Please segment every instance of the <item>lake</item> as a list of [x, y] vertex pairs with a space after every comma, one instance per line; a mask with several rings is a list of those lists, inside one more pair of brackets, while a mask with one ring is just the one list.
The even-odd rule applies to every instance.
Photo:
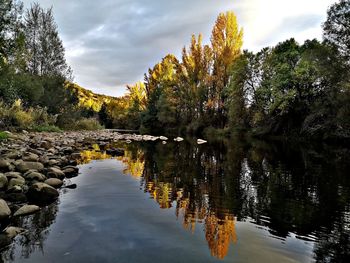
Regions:
[[1, 253], [3, 262], [217, 262], [350, 262], [350, 204], [349, 149], [324, 145], [316, 146], [291, 142], [267, 142], [255, 141], [245, 142], [239, 138], [199, 145], [192, 140], [177, 143], [171, 142], [164, 145], [160, 142], [122, 144], [112, 145], [126, 149], [123, 157], [111, 157], [103, 151], [110, 146], [95, 144], [82, 154], [79, 176], [70, 180], [72, 184], [77, 184], [77, 189], [63, 189], [58, 201], [33, 215], [18, 219], [18, 225], [30, 231], [16, 237], [15, 242]]

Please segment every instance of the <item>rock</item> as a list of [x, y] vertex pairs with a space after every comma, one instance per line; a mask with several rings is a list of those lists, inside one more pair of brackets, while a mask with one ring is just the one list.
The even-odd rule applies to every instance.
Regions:
[[23, 177], [19, 177], [17, 178], [13, 178], [9, 181], [8, 185], [8, 189], [16, 185], [21, 186], [23, 186], [25, 183], [25, 179]]
[[63, 147], [65, 148], [61, 148], [60, 151], [67, 155], [68, 154], [74, 153], [73, 152], [73, 148], [71, 147]]
[[181, 137], [176, 137], [174, 140], [174, 141], [179, 142], [183, 141], [184, 139]]
[[20, 155], [22, 154], [16, 151], [13, 152], [10, 152], [6, 154], [5, 155], [6, 158], [14, 160], [12, 159], [15, 159], [21, 158], [22, 155]]
[[25, 229], [17, 227], [10, 226], [6, 228], [3, 232], [3, 234], [4, 234], [11, 239], [18, 235], [19, 234], [24, 232], [25, 230]]
[[10, 180], [13, 178], [18, 178], [20, 179], [24, 177], [21, 176], [22, 174], [18, 172], [9, 172], [5, 173], [5, 175], [9, 181]]
[[202, 139], [197, 139], [197, 144], [202, 144], [207, 143], [207, 141]]
[[6, 175], [9, 181], [7, 188], [7, 192], [10, 193], [17, 193], [22, 192], [22, 188], [25, 184], [25, 179], [20, 175], [17, 173], [13, 172], [11, 173], [7, 173]]
[[30, 200], [39, 204], [45, 204], [50, 203], [54, 201], [58, 198], [59, 194], [57, 190], [51, 186], [47, 184], [43, 183], [35, 183], [30, 187], [28, 191], [27, 196]]
[[22, 159], [23, 161], [36, 162], [39, 160], [39, 156], [33, 153], [31, 153], [27, 154], [28, 155], [22, 157]]
[[44, 181], [46, 182], [43, 182], [55, 188], [60, 188], [63, 184], [62, 180], [55, 178], [50, 178]]
[[63, 188], [73, 189], [76, 189], [77, 187], [77, 185], [75, 184], [69, 184], [71, 185], [67, 185]]
[[73, 152], [70, 156], [70, 159], [77, 160], [81, 158], [81, 154], [76, 152], [74, 154]]
[[7, 178], [4, 174], [0, 174], [0, 189], [2, 189], [6, 187], [8, 183], [8, 179]]
[[30, 180], [31, 181], [35, 180], [41, 182], [46, 180], [46, 179], [45, 175], [42, 174], [38, 172], [34, 171], [31, 171], [31, 170], [27, 172], [22, 176], [24, 176], [26, 180]]
[[63, 168], [63, 171], [65, 175], [65, 177], [70, 178], [72, 178], [78, 175], [79, 169], [77, 167], [71, 166], [67, 166]]
[[3, 198], [7, 201], [15, 203], [23, 203], [27, 202], [27, 198], [25, 194], [21, 192], [19, 193], [11, 193], [5, 194], [7, 195]]
[[52, 167], [50, 167], [47, 172], [47, 176], [50, 178], [57, 178], [61, 179], [61, 180], [65, 178], [65, 175], [63, 171], [58, 168]]
[[44, 165], [42, 163], [38, 162], [30, 162], [22, 161], [24, 162], [19, 162], [16, 166], [17, 171], [24, 173], [28, 171], [29, 170], [33, 170], [42, 171], [44, 169]]
[[0, 200], [0, 220], [6, 219], [11, 215], [11, 211], [7, 204], [5, 200], [1, 199]]
[[10, 238], [5, 234], [0, 234], [0, 249], [2, 249], [8, 246], [12, 243], [12, 239]]
[[0, 171], [1, 171], [5, 172], [10, 171], [11, 164], [8, 160], [2, 159], [0, 161]]
[[166, 141], [162, 141], [163, 146], [164, 145], [168, 143]]
[[39, 158], [39, 162], [45, 165], [48, 165], [49, 161], [49, 158], [45, 155], [46, 156], [42, 156]]
[[61, 163], [59, 162], [61, 161], [59, 161], [55, 159], [50, 159], [48, 163], [49, 166], [55, 166]]
[[40, 210], [40, 207], [35, 205], [25, 205], [23, 206], [17, 210], [14, 214], [15, 218], [17, 216], [23, 216], [32, 214]]
[[168, 138], [164, 136], [160, 136], [159, 139], [163, 141], [169, 140], [168, 139]]
[[14, 185], [10, 187], [7, 188], [9, 189], [5, 192], [10, 193], [19, 193], [23, 192], [22, 186], [18, 185]]
[[30, 148], [28, 151], [39, 156], [43, 153], [42, 152], [36, 149], [34, 149]]
[[50, 149], [52, 147], [52, 143], [47, 140], [44, 140], [46, 141], [42, 141], [40, 144], [40, 147], [46, 149]]

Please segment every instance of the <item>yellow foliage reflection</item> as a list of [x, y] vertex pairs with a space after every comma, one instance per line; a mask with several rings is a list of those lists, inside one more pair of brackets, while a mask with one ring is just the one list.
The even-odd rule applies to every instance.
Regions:
[[237, 239], [235, 229], [235, 220], [234, 216], [230, 215], [225, 215], [224, 219], [220, 219], [213, 214], [211, 214], [206, 217], [205, 222], [205, 236], [211, 251], [211, 255], [216, 257], [220, 259], [224, 259], [224, 257], [228, 254], [229, 248], [231, 242], [236, 243]]
[[97, 144], [92, 145], [93, 149], [89, 150], [85, 150], [80, 152], [80, 159], [78, 160], [78, 164], [86, 164], [92, 161], [93, 160], [98, 160], [109, 159], [113, 157], [109, 155], [104, 152], [102, 152]]
[[[122, 161], [125, 166], [125, 168], [123, 171], [124, 174], [129, 174], [134, 177], [139, 178], [142, 176], [144, 169], [145, 164], [143, 152], [141, 150], [137, 150], [135, 155], [132, 151], [125, 150], [124, 155], [123, 157], [117, 157], [118, 160]], [[135, 157], [135, 158], [132, 157], [136, 156]]]
[[[125, 149], [124, 156], [115, 158], [122, 162], [125, 166], [123, 173], [140, 179], [145, 191], [158, 203], [161, 209], [168, 209], [176, 205], [175, 209], [177, 218], [181, 218], [185, 229], [194, 232], [197, 225], [201, 226], [203, 223], [206, 238], [211, 255], [219, 259], [224, 259], [228, 253], [230, 244], [237, 242], [235, 227], [236, 220], [233, 214], [218, 209], [209, 204], [209, 195], [210, 187], [209, 183], [203, 183], [196, 186], [194, 194], [182, 187], [177, 187], [176, 183], [177, 179], [170, 176], [165, 178], [156, 174], [148, 172], [146, 168], [145, 154], [141, 149]], [[112, 158], [113, 157], [101, 151], [98, 145], [93, 145], [93, 149], [81, 152], [81, 159], [80, 163], [89, 163], [91, 160]], [[209, 161], [206, 168], [209, 171], [215, 168]], [[171, 169], [164, 168], [166, 177]]]

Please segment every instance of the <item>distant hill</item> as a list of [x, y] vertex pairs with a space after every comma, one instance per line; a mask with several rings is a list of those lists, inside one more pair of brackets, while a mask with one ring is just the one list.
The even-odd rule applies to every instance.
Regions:
[[74, 83], [68, 83], [67, 85], [66, 83], [66, 88], [72, 91], [72, 93], [76, 95], [79, 100], [79, 106], [87, 109], [91, 109], [96, 112], [99, 112], [103, 104], [103, 103], [108, 104], [112, 101], [114, 100], [118, 100], [118, 98], [116, 97], [109, 96], [105, 95], [97, 94]]

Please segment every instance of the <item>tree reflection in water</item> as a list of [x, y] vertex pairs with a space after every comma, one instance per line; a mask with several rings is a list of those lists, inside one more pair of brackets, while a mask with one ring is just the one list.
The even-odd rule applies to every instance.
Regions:
[[56, 202], [47, 207], [43, 207], [39, 212], [33, 215], [25, 217], [14, 218], [13, 224], [21, 227], [27, 230], [21, 235], [17, 236], [16, 241], [16, 246], [12, 245], [2, 251], [1, 250], [1, 255], [0, 262], [10, 262], [15, 261], [15, 250], [20, 249], [20, 253], [21, 258], [28, 258], [34, 251], [38, 250], [43, 252], [44, 245], [45, 241], [49, 234], [49, 228], [56, 218], [58, 211], [58, 200]]
[[[176, 217], [181, 219], [184, 228], [194, 232], [196, 227], [203, 227], [212, 256], [222, 260], [227, 255], [231, 244], [237, 242], [235, 226], [237, 221], [249, 221], [266, 228], [274, 237], [285, 239], [291, 236], [301, 239], [315, 242], [314, 251], [315, 262], [346, 262], [350, 255], [350, 179], [347, 175], [350, 167], [349, 150], [329, 147], [323, 145], [316, 147], [286, 143], [266, 143], [257, 141], [245, 143], [240, 139], [233, 139], [229, 141], [222, 141], [200, 146], [184, 142], [163, 144], [159, 143], [135, 143], [127, 145], [113, 144], [108, 147], [123, 147], [126, 155], [115, 158], [125, 164], [124, 173], [140, 179], [142, 189], [156, 201], [161, 209], [175, 208]], [[22, 247], [22, 257], [28, 257], [34, 250], [42, 248], [47, 235], [48, 227], [54, 222], [57, 212], [57, 203], [34, 215], [27, 217], [15, 224], [30, 230], [18, 239]], [[92, 160], [112, 158], [95, 144], [90, 149], [81, 153], [82, 157], [80, 163], [87, 163]], [[13, 254], [11, 247], [2, 253], [4, 261], [11, 261]]]
[[349, 237], [350, 233], [350, 178], [346, 176], [349, 169], [349, 150], [322, 146], [317, 147], [294, 145], [289, 143], [279, 143], [269, 144], [257, 141], [245, 144], [240, 140], [233, 140], [229, 142], [221, 142], [198, 146], [187, 143], [162, 145], [157, 143], [130, 147], [122, 161], [126, 166], [125, 172], [140, 178], [143, 189], [164, 209], [174, 206], [177, 217], [181, 217], [185, 228], [194, 231], [196, 224], [204, 224], [205, 235], [212, 255], [221, 260], [227, 255], [230, 244], [236, 242], [235, 222], [248, 220], [258, 225], [265, 226], [274, 237], [285, 239], [293, 234], [300, 239], [316, 242], [314, 253], [316, 262], [342, 262], [348, 258], [350, 253]]

